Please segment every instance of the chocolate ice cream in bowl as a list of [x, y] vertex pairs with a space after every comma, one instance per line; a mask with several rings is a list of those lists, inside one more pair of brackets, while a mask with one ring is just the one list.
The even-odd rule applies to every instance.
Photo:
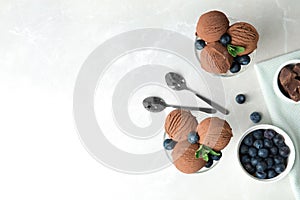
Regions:
[[[232, 130], [227, 121], [217, 117], [199, 116], [195, 117], [190, 111], [176, 109], [169, 113], [165, 121], [164, 148], [169, 159], [179, 171], [186, 174], [203, 173], [215, 167], [222, 159], [222, 151], [229, 143], [232, 136]], [[200, 122], [198, 123], [197, 118]]]
[[200, 68], [211, 74], [224, 77], [230, 77], [239, 74], [244, 71], [249, 67], [254, 65], [253, 61], [259, 38], [259, 35], [255, 27], [248, 23], [244, 22], [237, 22], [237, 20], [229, 20], [227, 16], [222, 12], [214, 10], [215, 11], [210, 11], [201, 15], [198, 21], [196, 29], [196, 36], [194, 48], [195, 48], [195, 54], [200, 64]]
[[300, 59], [296, 59], [294, 60], [290, 60], [280, 65], [280, 66], [275, 74], [273, 82], [273, 87], [275, 92], [278, 97], [282, 99], [288, 103], [293, 104], [300, 105]]

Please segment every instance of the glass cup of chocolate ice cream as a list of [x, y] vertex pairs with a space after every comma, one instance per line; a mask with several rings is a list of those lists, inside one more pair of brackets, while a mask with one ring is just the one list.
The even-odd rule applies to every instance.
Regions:
[[300, 59], [296, 59], [294, 60], [290, 60], [286, 62], [281, 65], [280, 66], [275, 74], [273, 82], [273, 87], [275, 92], [277, 96], [289, 103], [296, 104], [300, 104]]
[[194, 48], [196, 57], [200, 64], [200, 68], [204, 71], [217, 76], [226, 77], [234, 76], [246, 70], [249, 66], [254, 65], [254, 56], [259, 38], [259, 34], [254, 26], [248, 23], [229, 18], [221, 11], [214, 10], [205, 13], [201, 15], [197, 23], [196, 30], [196, 36]]

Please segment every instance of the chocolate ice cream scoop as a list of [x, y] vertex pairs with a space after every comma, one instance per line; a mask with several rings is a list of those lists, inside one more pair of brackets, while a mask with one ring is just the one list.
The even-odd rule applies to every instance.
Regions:
[[172, 156], [173, 162], [176, 168], [182, 172], [187, 174], [194, 173], [200, 170], [207, 163], [201, 158], [196, 158], [195, 155], [196, 152], [199, 147], [199, 144], [191, 144], [187, 141], [184, 141], [177, 143], [173, 151], [172, 152]]
[[219, 40], [222, 35], [226, 32], [229, 26], [229, 21], [225, 14], [219, 11], [210, 11], [200, 16], [200, 17], [197, 24], [196, 32], [198, 36], [202, 39], [207, 42], [214, 42]]
[[252, 52], [257, 48], [257, 44], [259, 39], [259, 35], [256, 29], [250, 24], [243, 22], [239, 22], [230, 26], [227, 32], [231, 37], [231, 44], [236, 46], [240, 46], [245, 48], [245, 51], [241, 53], [237, 54], [240, 55], [244, 55], [248, 54]]
[[232, 130], [230, 126], [226, 121], [221, 119], [217, 117], [211, 117], [205, 119], [198, 124], [197, 129], [198, 134], [200, 138], [200, 139], [199, 143], [209, 147], [215, 151], [219, 151], [225, 148], [228, 144], [232, 136]]
[[188, 140], [187, 139], [187, 137], [189, 133], [196, 130], [197, 124], [197, 120], [189, 111], [177, 109], [169, 113], [165, 121], [165, 130], [169, 137], [176, 141]]
[[279, 83], [284, 94], [288, 97], [297, 102], [300, 101], [300, 63], [292, 65], [288, 65], [281, 69], [280, 73], [279, 74]]
[[210, 43], [201, 51], [200, 56], [200, 63], [202, 68], [206, 71], [212, 73], [219, 74], [226, 73], [230, 68], [233, 61], [233, 57], [228, 53], [227, 49], [223, 45], [218, 42], [212, 42], [214, 43]]

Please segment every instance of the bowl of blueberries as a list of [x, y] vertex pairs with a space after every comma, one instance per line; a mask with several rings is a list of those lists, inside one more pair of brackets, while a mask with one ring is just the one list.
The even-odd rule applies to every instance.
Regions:
[[272, 182], [280, 180], [288, 174], [292, 168], [295, 160], [295, 149], [292, 141], [286, 132], [279, 128], [273, 125], [261, 124], [262, 125], [257, 125], [250, 128], [242, 135], [239, 141], [237, 148], [237, 154], [239, 162], [244, 172], [251, 177], [262, 182]]

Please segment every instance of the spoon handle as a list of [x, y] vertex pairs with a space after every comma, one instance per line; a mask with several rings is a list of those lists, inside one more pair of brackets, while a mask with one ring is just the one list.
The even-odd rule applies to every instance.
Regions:
[[175, 108], [185, 109], [188, 110], [192, 110], [201, 111], [207, 113], [212, 113], [210, 114], [216, 113], [216, 110], [211, 108], [195, 107], [184, 106], [172, 105], [167, 105], [167, 106]]
[[205, 102], [210, 105], [217, 110], [222, 113], [226, 115], [230, 114], [229, 113], [229, 111], [223, 107], [214, 102], [207, 98], [191, 90], [197, 97], [201, 99]]

